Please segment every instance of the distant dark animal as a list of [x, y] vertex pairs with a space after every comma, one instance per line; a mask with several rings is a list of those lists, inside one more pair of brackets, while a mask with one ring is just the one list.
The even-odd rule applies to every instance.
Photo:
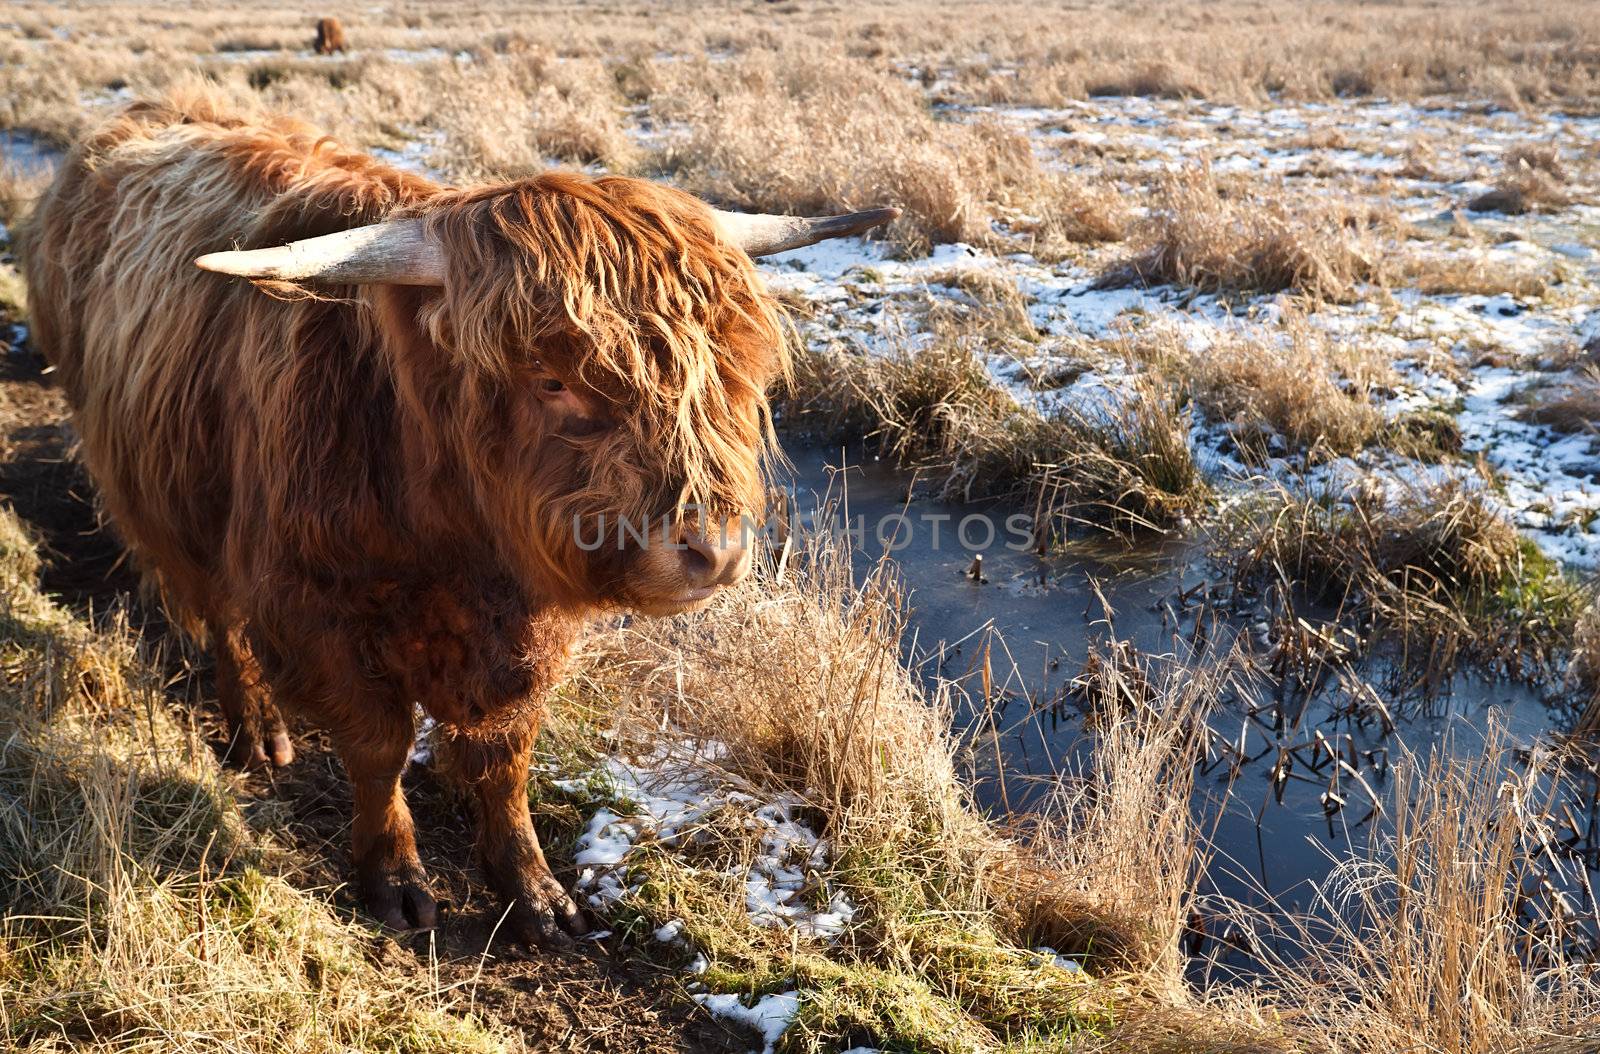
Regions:
[[337, 18], [327, 17], [317, 21], [314, 49], [317, 54], [328, 55], [348, 50], [348, 45], [342, 25]]
[[294, 753], [278, 707], [288, 707], [329, 730], [352, 781], [354, 857], [361, 889], [373, 914], [394, 927], [433, 926], [436, 917], [399, 781], [414, 743], [417, 706], [440, 722], [441, 749], [473, 794], [483, 868], [511, 909], [505, 925], [519, 940], [559, 943], [584, 925], [573, 902], [549, 872], [530, 821], [525, 781], [545, 702], [585, 622], [610, 609], [662, 614], [693, 608], [745, 574], [750, 557], [740, 533], [716, 530], [759, 506], [771, 430], [764, 390], [786, 368], [777, 313], [749, 258], [878, 225], [893, 209], [819, 221], [722, 213], [681, 192], [637, 179], [554, 174], [459, 191], [387, 166], [290, 118], [234, 113], [207, 88], [131, 105], [74, 147], [21, 239], [35, 335], [70, 399], [85, 461], [117, 530], [177, 615], [208, 632], [236, 763], [287, 765]]

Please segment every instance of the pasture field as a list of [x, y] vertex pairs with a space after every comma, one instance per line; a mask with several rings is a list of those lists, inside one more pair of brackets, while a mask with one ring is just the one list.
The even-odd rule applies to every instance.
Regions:
[[[323, 7], [13, 0], [0, 9], [0, 931], [0, 1047], [19, 1050], [1182, 1051], [1588, 1051], [1600, 1044], [1600, 607], [1600, 3], [1228, 0], [1046, 3], [412, 2]], [[275, 777], [223, 769], [210, 670], [137, 585], [77, 463], [63, 399], [35, 351], [10, 241], [64, 149], [118, 105], [199, 77], [245, 106], [297, 115], [392, 164], [456, 183], [513, 179], [558, 166], [663, 179], [729, 209], [820, 214], [893, 202], [905, 211], [880, 237], [829, 242], [760, 263], [791, 316], [795, 378], [774, 396], [788, 495], [754, 575], [701, 614], [596, 626], [551, 708], [532, 795], [540, 838], [599, 931], [572, 953], [513, 950], [469, 860], [464, 807], [425, 733], [406, 778], [427, 865], [451, 910], [438, 933], [392, 935], [363, 916], [347, 886], [349, 793], [328, 743], [304, 728], [300, 761]], [[972, 563], [974, 545], [883, 547], [820, 529], [852, 499], [858, 511], [1026, 516], [1029, 546]], [[341, 20], [348, 50], [313, 54], [315, 23]]]

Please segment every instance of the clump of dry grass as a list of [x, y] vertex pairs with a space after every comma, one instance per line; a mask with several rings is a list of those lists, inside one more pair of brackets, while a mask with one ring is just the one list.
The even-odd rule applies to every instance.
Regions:
[[9, 1049], [292, 1049], [310, 1051], [459, 1049], [500, 1050], [508, 1038], [449, 1011], [453, 1001], [434, 992], [416, 971], [380, 966], [367, 953], [370, 935], [336, 917], [329, 903], [271, 874], [269, 847], [245, 825], [229, 784], [195, 727], [178, 722], [162, 692], [163, 677], [140, 659], [127, 630], [95, 631], [38, 592], [38, 554], [9, 509], [0, 518], [0, 739], [0, 902], [0, 1044]]
[[662, 72], [650, 100], [655, 118], [684, 126], [686, 135], [667, 146], [661, 164], [689, 189], [735, 207], [758, 211], [821, 214], [885, 202], [899, 205], [906, 213], [888, 234], [907, 250], [920, 252], [935, 242], [995, 243], [992, 223], [1012, 209], [1031, 215], [1022, 225], [1040, 246], [1120, 236], [1125, 220], [1120, 201], [1093, 192], [1067, 175], [1041, 167], [1026, 136], [996, 120], [938, 121], [928, 112], [917, 89], [900, 79], [826, 53], [804, 51], [775, 55], [753, 54], [725, 63], [679, 63]]
[[1572, 203], [1572, 197], [1565, 187], [1558, 160], [1553, 153], [1531, 152], [1524, 150], [1507, 157], [1504, 170], [1493, 188], [1466, 202], [1466, 209], [1477, 212], [1497, 212], [1509, 215], [1519, 215], [1534, 211], [1556, 211]]
[[1396, 173], [1400, 178], [1434, 182], [1439, 180], [1439, 159], [1435, 145], [1430, 139], [1418, 137], [1413, 139], [1406, 145], [1402, 158], [1402, 165]]
[[1395, 764], [1388, 832], [1336, 870], [1320, 887], [1318, 921], [1328, 928], [1303, 936], [1302, 949], [1315, 952], [1300, 962], [1279, 964], [1296, 1029], [1315, 1050], [1433, 1050], [1477, 1054], [1516, 1050], [1577, 1051], [1590, 1048], [1600, 1035], [1600, 990], [1593, 969], [1572, 952], [1584, 941], [1551, 879], [1550, 812], [1566, 791], [1559, 772], [1542, 776], [1539, 764], [1516, 763], [1502, 728], [1491, 727], [1483, 752], [1465, 759], [1437, 751], [1427, 763], [1406, 755]]
[[1405, 648], [1405, 662], [1416, 660], [1429, 673], [1455, 669], [1462, 658], [1473, 658], [1517, 676], [1546, 675], [1569, 643], [1579, 607], [1577, 587], [1521, 536], [1481, 489], [1455, 480], [1390, 495], [1381, 485], [1356, 485], [1342, 495], [1299, 495], [1279, 488], [1254, 504], [1243, 505], [1219, 534], [1219, 554], [1232, 565], [1236, 588], [1249, 588], [1266, 580], [1293, 584], [1354, 613], [1378, 631], [1398, 638]]
[[443, 92], [429, 123], [443, 130], [445, 139], [437, 160], [451, 173], [463, 178], [502, 178], [526, 175], [547, 168], [550, 159], [582, 164], [597, 163], [612, 172], [628, 172], [638, 164], [642, 153], [628, 135], [623, 122], [623, 101], [610, 74], [597, 60], [559, 61], [544, 48], [532, 48], [463, 67], [453, 65], [440, 74]]
[[1170, 175], [1159, 188], [1148, 219], [1134, 235], [1132, 253], [1102, 274], [1101, 285], [1173, 284], [1216, 293], [1294, 291], [1309, 297], [1335, 300], [1349, 297], [1357, 283], [1381, 279], [1382, 255], [1378, 241], [1359, 212], [1326, 202], [1294, 209], [1283, 192], [1221, 184], [1207, 168], [1192, 168]]
[[797, 352], [795, 383], [782, 402], [785, 425], [816, 430], [831, 439], [870, 442], [903, 466], [916, 468], [936, 483], [940, 496], [956, 501], [1004, 498], [1031, 503], [1039, 541], [1083, 524], [1120, 533], [1168, 527], [1200, 507], [1206, 489], [1188, 443], [1188, 420], [1170, 389], [1141, 379], [1098, 400], [1066, 404], [1044, 411], [1022, 405], [992, 378], [984, 357], [994, 340], [981, 320], [934, 315], [927, 341], [910, 341], [882, 355], [807, 348]]
[[1205, 75], [1196, 70], [1188, 68], [1170, 59], [1153, 59], [1145, 58], [1129, 62], [1086, 82], [1085, 89], [1088, 96], [1138, 96], [1166, 99], [1206, 98]]
[[1395, 379], [1389, 357], [1370, 343], [1338, 340], [1312, 324], [1303, 313], [1286, 307], [1279, 331], [1259, 334], [1252, 330], [1220, 331], [1206, 347], [1192, 347], [1178, 331], [1165, 327], [1128, 335], [1123, 340], [1123, 354], [1154, 366], [1186, 387], [1209, 417], [1230, 427], [1230, 434], [1249, 459], [1259, 460], [1271, 454], [1275, 439], [1289, 452], [1305, 454], [1315, 460], [1351, 454], [1387, 436], [1391, 424], [1376, 402], [1375, 390]]
[[1512, 148], [1505, 153], [1505, 163], [1509, 168], [1529, 168], [1542, 171], [1559, 182], [1566, 182], [1569, 178], [1566, 166], [1557, 147], [1549, 143], [1527, 143]]
[[436, 144], [426, 157], [427, 164], [445, 177], [460, 181], [518, 178], [544, 170], [555, 163], [597, 164], [617, 173], [631, 171], [643, 154], [626, 132], [623, 101], [608, 70], [596, 59], [561, 60], [546, 47], [531, 46], [502, 53], [488, 50], [469, 63], [444, 58], [423, 62], [396, 62], [377, 56], [360, 56], [341, 62], [288, 58], [265, 60], [245, 72], [228, 67], [213, 74], [242, 101], [302, 116], [355, 145], [396, 147], [420, 136]]
[[1442, 252], [1411, 251], [1399, 255], [1390, 280], [1394, 285], [1411, 287], [1426, 295], [1447, 294], [1470, 294], [1488, 296], [1504, 294], [1520, 297], [1537, 297], [1545, 295], [1555, 278], [1554, 272], [1522, 260], [1512, 261], [1494, 258], [1473, 248], [1460, 251]]
[[[1114, 640], [1094, 646], [1074, 684], [1079, 705], [1093, 716], [1094, 748], [1084, 771], [1059, 778], [1029, 840], [1052, 879], [1042, 887], [1018, 881], [1019, 892], [1050, 895], [1056, 902], [1040, 901], [1031, 912], [1041, 943], [1076, 953], [1103, 951], [1134, 935], [1142, 943], [1122, 953], [1125, 961], [1143, 970], [1154, 987], [1169, 991], [1180, 986], [1184, 964], [1180, 944], [1191, 914], [1195, 880], [1204, 867], [1204, 852], [1191, 808], [1196, 763], [1204, 751], [1206, 719], [1229, 684], [1229, 659], [1202, 666], [1170, 657], [1158, 660], [1138, 652], [1125, 641]], [[1123, 920], [1119, 930], [1107, 934], [1097, 922], [1103, 919]]]
[[[1034, 185], [1019, 195], [1020, 207], [999, 210], [1007, 232], [1024, 238], [1028, 251], [1040, 261], [1051, 262], [1069, 256], [1073, 246], [1118, 242], [1127, 238], [1134, 225], [1133, 215], [1124, 197], [1112, 189], [1058, 173], [1042, 173]], [[1009, 245], [996, 246], [1010, 250]]]
[[1549, 426], [1559, 431], [1574, 433], [1594, 432], [1600, 425], [1600, 368], [1590, 365], [1565, 381], [1540, 387], [1531, 393], [1529, 404], [1517, 413], [1517, 417], [1522, 420]]

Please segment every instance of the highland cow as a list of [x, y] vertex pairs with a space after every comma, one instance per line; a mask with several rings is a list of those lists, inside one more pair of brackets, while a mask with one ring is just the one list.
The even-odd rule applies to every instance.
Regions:
[[[129, 107], [76, 145], [41, 201], [22, 243], [35, 335], [69, 397], [84, 459], [113, 525], [173, 611], [209, 638], [235, 762], [285, 766], [294, 756], [280, 707], [327, 728], [352, 781], [354, 859], [360, 888], [373, 915], [394, 928], [431, 927], [437, 919], [399, 780], [413, 747], [417, 707], [437, 719], [453, 772], [471, 789], [483, 870], [510, 908], [505, 925], [522, 942], [560, 943], [584, 926], [579, 910], [549, 872], [530, 821], [525, 782], [545, 700], [585, 622], [610, 609], [662, 615], [695, 607], [746, 572], [744, 532], [715, 530], [758, 507], [772, 434], [764, 391], [786, 368], [778, 316], [750, 258], [885, 223], [893, 209], [818, 220], [724, 214], [681, 192], [636, 179], [552, 173], [495, 186], [452, 189], [340, 146], [292, 118], [233, 113], [201, 87]], [[653, 525], [619, 545], [583, 545], [615, 522]]]
[[337, 18], [327, 17], [317, 21], [314, 43], [314, 53], [321, 55], [330, 55], [348, 50], [348, 46], [342, 25]]

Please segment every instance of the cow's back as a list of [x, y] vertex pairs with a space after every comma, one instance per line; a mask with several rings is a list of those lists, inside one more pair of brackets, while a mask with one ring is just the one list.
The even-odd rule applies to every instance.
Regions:
[[[194, 258], [217, 249], [270, 245], [370, 222], [397, 206], [435, 193], [434, 185], [339, 148], [289, 119], [254, 120], [231, 113], [205, 89], [190, 87], [160, 102], [135, 104], [76, 146], [42, 199], [21, 241], [36, 346], [53, 365], [73, 407], [83, 455], [119, 532], [186, 615], [213, 615], [230, 602], [218, 593], [230, 528], [237, 532], [240, 504], [264, 470], [263, 458], [294, 459], [309, 442], [302, 432], [342, 408], [316, 405], [323, 387], [347, 394], [352, 369], [372, 369], [357, 346], [368, 328], [349, 303], [274, 298], [246, 283], [198, 270]], [[288, 464], [279, 470], [299, 475], [317, 466]]]

